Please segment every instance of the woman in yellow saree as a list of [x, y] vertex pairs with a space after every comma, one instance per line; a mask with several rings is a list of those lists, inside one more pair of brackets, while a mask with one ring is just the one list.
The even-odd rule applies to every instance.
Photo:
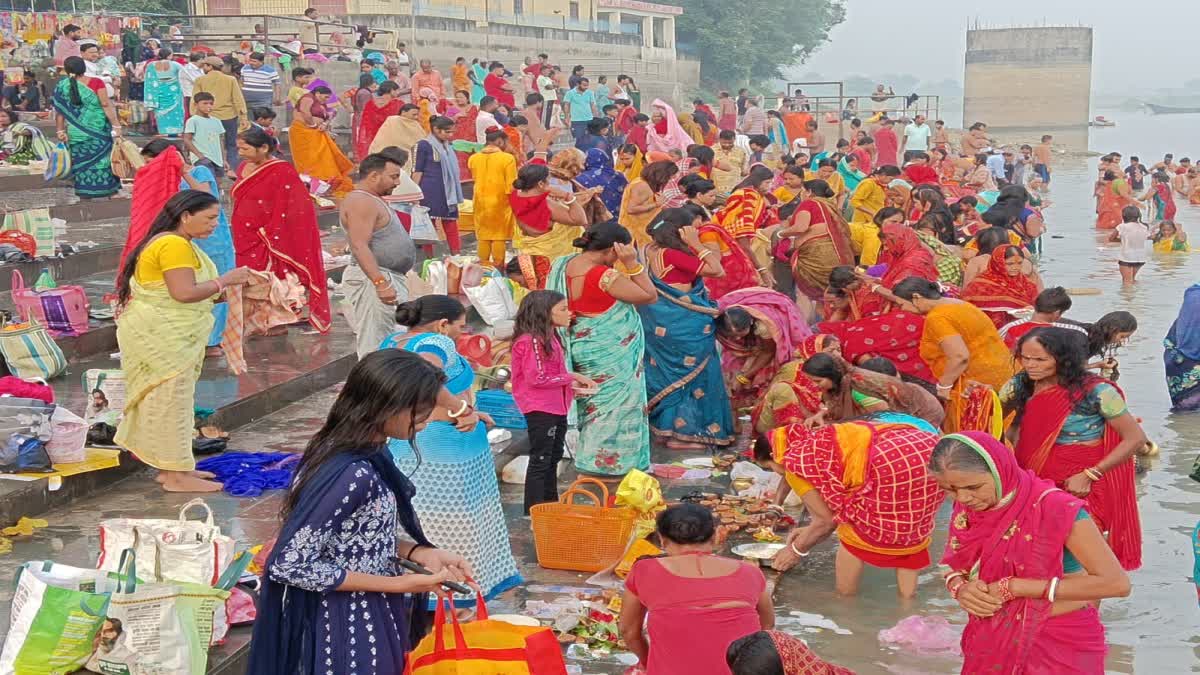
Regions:
[[157, 480], [166, 491], [183, 492], [220, 491], [222, 484], [209, 480], [213, 475], [196, 471], [192, 447], [195, 388], [205, 356], [205, 347], [214, 321], [212, 311], [214, 301], [225, 288], [245, 284], [251, 278], [248, 268], [236, 268], [218, 278], [215, 265], [193, 240], [211, 235], [218, 223], [221, 205], [215, 196], [196, 190], [183, 190], [169, 200], [141, 242], [126, 259], [117, 281], [118, 299], [123, 308], [117, 319], [117, 337], [122, 356], [121, 366], [125, 379], [127, 400], [114, 442], [160, 472]]
[[326, 104], [333, 92], [327, 87], [319, 86], [303, 96], [295, 109], [295, 118], [289, 128], [291, 150], [295, 167], [298, 172], [329, 183], [333, 197], [340, 199], [353, 189], [353, 182], [349, 175], [354, 165], [342, 152], [328, 130], [333, 113]]
[[627, 185], [640, 177], [645, 164], [645, 159], [643, 154], [636, 144], [628, 143], [618, 148], [616, 167], [626, 178]]

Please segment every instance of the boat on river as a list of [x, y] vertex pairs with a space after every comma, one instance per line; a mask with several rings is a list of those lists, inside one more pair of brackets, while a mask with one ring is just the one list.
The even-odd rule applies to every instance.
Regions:
[[1108, 119], [1104, 116], [1096, 116], [1089, 124], [1089, 126], [1096, 127], [1111, 127], [1116, 126], [1116, 122]]
[[1193, 114], [1200, 113], [1200, 106], [1192, 107], [1187, 107], [1167, 106], [1148, 103], [1143, 104], [1148, 108], [1151, 113], [1156, 115], [1175, 114]]

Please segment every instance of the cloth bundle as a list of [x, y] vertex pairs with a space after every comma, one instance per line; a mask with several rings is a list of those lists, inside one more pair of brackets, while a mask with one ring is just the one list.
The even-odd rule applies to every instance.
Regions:
[[237, 497], [257, 497], [265, 490], [283, 489], [289, 487], [301, 454], [286, 452], [229, 452], [197, 462], [197, 470], [212, 472], [223, 485], [226, 492]]

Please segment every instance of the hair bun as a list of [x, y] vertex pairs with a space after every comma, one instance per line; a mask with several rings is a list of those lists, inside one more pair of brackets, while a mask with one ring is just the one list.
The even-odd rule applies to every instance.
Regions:
[[586, 232], [583, 235], [577, 238], [572, 241], [572, 246], [576, 248], [583, 249], [587, 247], [592, 240], [590, 233]]
[[420, 314], [421, 314], [419, 300], [404, 302], [396, 306], [395, 315], [395, 319], [398, 324], [410, 327], [419, 325]]

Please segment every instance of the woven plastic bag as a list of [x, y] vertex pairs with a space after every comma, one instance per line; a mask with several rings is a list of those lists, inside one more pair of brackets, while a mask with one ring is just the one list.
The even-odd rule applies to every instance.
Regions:
[[[445, 611], [445, 602], [440, 603], [435, 613], [433, 632], [425, 637], [408, 656], [405, 675], [565, 675], [567, 671], [561, 648], [550, 628], [521, 626], [489, 619], [487, 608], [483, 598], [479, 596], [477, 604], [477, 620], [462, 624], [453, 613]], [[447, 615], [451, 621], [452, 631], [447, 635], [446, 627]]]

